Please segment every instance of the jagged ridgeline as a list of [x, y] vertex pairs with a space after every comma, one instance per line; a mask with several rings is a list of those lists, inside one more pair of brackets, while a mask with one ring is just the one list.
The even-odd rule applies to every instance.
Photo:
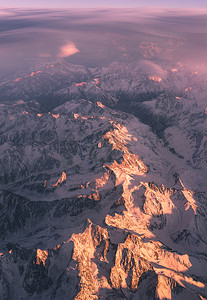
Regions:
[[[193, 111], [183, 112], [189, 104], [187, 100], [179, 104], [170, 98], [164, 101], [164, 95], [145, 103], [149, 119], [152, 104], [156, 106], [154, 112], [158, 121], [160, 110], [164, 110], [163, 119], [175, 118], [175, 111], [179, 108], [175, 123], [166, 124], [162, 129], [162, 135], [159, 139], [157, 132], [130, 114], [109, 108], [105, 105], [118, 105], [116, 101], [103, 95], [102, 100], [93, 98], [93, 103], [87, 100], [71, 100], [47, 112], [41, 109], [41, 105], [35, 101], [6, 103], [0, 105], [0, 185], [0, 236], [1, 240], [0, 273], [0, 299], [174, 299], [205, 299], [207, 292], [206, 284], [207, 276], [206, 246], [207, 240], [205, 166], [205, 140], [203, 128], [206, 124], [205, 113], [198, 107]], [[99, 81], [92, 81], [91, 90], [98, 91]], [[188, 122], [192, 125], [179, 132], [179, 126]], [[73, 87], [78, 90], [86, 84], [80, 82]], [[166, 105], [171, 107], [170, 113], [163, 109]], [[135, 99], [131, 108], [137, 107]], [[21, 83], [21, 78], [14, 85]]]

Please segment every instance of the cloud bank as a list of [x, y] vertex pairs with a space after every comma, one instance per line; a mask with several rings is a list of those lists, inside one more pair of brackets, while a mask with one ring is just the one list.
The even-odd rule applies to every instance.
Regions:
[[[54, 63], [57, 59], [68, 60], [72, 63], [81, 64], [92, 67], [107, 65], [115, 61], [121, 61], [128, 60], [131, 62], [141, 60], [151, 61], [156, 64], [160, 60], [166, 60], [172, 63], [180, 61], [181, 63], [199, 67], [207, 65], [207, 10], [169, 10], [160, 9], [107, 9], [51, 10], [29, 9], [31, 10], [9, 9], [0, 10], [0, 78], [1, 78], [32, 66], [39, 63], [49, 62]], [[146, 62], [143, 66], [146, 70], [148, 66]]]

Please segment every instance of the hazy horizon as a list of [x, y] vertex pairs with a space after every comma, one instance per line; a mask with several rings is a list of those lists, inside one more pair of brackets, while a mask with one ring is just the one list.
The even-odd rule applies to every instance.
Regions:
[[183, 1], [175, 0], [173, 1], [157, 0], [156, 3], [152, 0], [139, 0], [141, 1], [131, 0], [127, 1], [121, 0], [115, 0], [111, 1], [107, 0], [103, 1], [89, 0], [90, 1], [78, 0], [71, 0], [68, 4], [68, 0], [61, 0], [57, 2], [56, 0], [36, 0], [34, 4], [33, 0], [32, 3], [25, 0], [15, 1], [17, 0], [8, 0], [6, 4], [2, 5], [0, 1], [0, 6], [9, 7], [34, 7], [38, 8], [42, 7], [47, 8], [59, 8], [63, 7], [71, 8], [78, 7], [76, 8], [84, 7], [82, 8], [100, 7], [112, 7], [116, 8], [121, 7], [127, 8], [138, 7], [161, 7], [174, 8], [178, 7], [179, 8], [188, 8], [192, 7], [194, 8], [198, 7], [203, 8], [207, 8], [207, 4], [205, 0], [197, 0], [196, 2], [193, 0], [181, 0]]
[[15, 9], [7, 9], [1, 10], [0, 31], [0, 66], [1, 70], [0, 77], [4, 78], [18, 72], [22, 72], [26, 69], [31, 68], [38, 64], [52, 63], [64, 59], [72, 63], [86, 65], [91, 67], [96, 66], [108, 65], [114, 61], [123, 61], [127, 60], [132, 62], [143, 59], [143, 43], [147, 44], [147, 47], [152, 47], [153, 42], [159, 51], [153, 59], [162, 59], [172, 62], [180, 62], [190, 64], [194, 67], [202, 64], [204, 68], [207, 61], [206, 53], [207, 43], [207, 13], [202, 10], [194, 11], [195, 10], [151, 9], [97, 9], [71, 9], [65, 10], [21, 9], [17, 8]]

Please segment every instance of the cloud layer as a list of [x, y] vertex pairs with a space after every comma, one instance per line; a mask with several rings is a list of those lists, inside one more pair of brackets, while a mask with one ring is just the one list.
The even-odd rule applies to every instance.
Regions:
[[[115, 61], [122, 61], [127, 60], [131, 61], [144, 60], [153, 61], [156, 65], [156, 60], [167, 60], [173, 63], [179, 61], [184, 64], [191, 64], [194, 66], [205, 66], [207, 63], [207, 11], [203, 10], [166, 10], [160, 9], [93, 9], [65, 10], [28, 10], [8, 9], [0, 10], [0, 78], [39, 63], [43, 63], [48, 60], [52, 63], [59, 59], [66, 59], [73, 63], [83, 64], [89, 66], [94, 66], [105, 65]], [[147, 68], [146, 62], [144, 67]]]

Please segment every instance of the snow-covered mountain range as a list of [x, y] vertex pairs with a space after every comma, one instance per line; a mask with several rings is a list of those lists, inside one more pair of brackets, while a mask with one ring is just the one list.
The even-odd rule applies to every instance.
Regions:
[[0, 230], [1, 247], [0, 266], [0, 299], [194, 299], [204, 299], [207, 295], [207, 186], [207, 108], [206, 93], [207, 81], [202, 75], [179, 64], [173, 65], [140, 62], [136, 64], [116, 63], [106, 67], [90, 69], [65, 63], [45, 66], [11, 78], [0, 84], [0, 203], [1, 207]]

